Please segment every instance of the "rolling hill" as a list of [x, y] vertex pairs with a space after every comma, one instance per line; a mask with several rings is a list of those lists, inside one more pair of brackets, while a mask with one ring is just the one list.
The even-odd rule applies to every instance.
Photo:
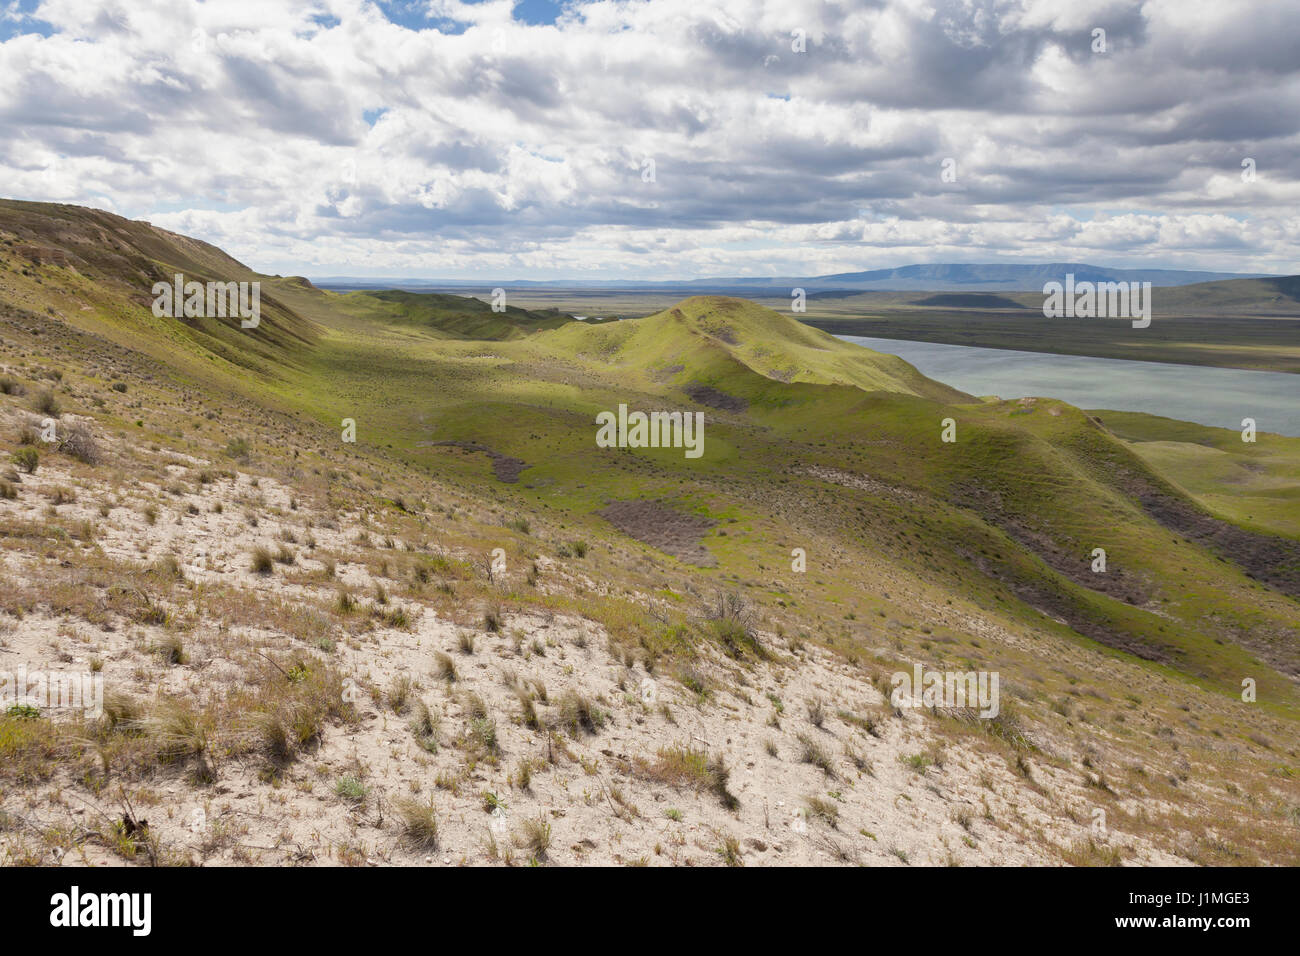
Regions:
[[[498, 313], [456, 297], [330, 292], [298, 278], [259, 276], [207, 245], [90, 209], [0, 203], [0, 452], [12, 463], [0, 481], [0, 651], [53, 668], [98, 667], [111, 694], [102, 719], [70, 722], [36, 708], [0, 715], [0, 806], [41, 824], [0, 835], [10, 860], [49, 861], [57, 792], [113, 812], [113, 793], [169, 787], [202, 806], [218, 786], [268, 861], [422, 861], [432, 851], [409, 841], [436, 820], [441, 848], [471, 863], [505, 858], [703, 863], [731, 854], [771, 862], [1067, 862], [1296, 862], [1296, 722], [1300, 715], [1300, 538], [1294, 531], [1294, 443], [1264, 435], [1250, 455], [1208, 448], [1224, 436], [1141, 415], [1101, 421], [1051, 398], [985, 402], [928, 379], [897, 358], [849, 345], [780, 313], [734, 297], [694, 296], [644, 318], [592, 325], [533, 310]], [[154, 277], [179, 269], [214, 280], [262, 281], [269, 314], [260, 327], [154, 316], [147, 294]], [[891, 700], [891, 677], [915, 667], [1002, 675], [1001, 717]], [[692, 460], [678, 447], [597, 447], [596, 415], [620, 407], [701, 415], [704, 455]], [[75, 846], [91, 862], [232, 860], [247, 852], [215, 831], [189, 837], [180, 814], [149, 846], [103, 834]], [[1106, 809], [1113, 832], [1102, 840], [1088, 827], [1093, 806]], [[485, 808], [505, 803], [512, 815], [499, 834]], [[53, 418], [62, 439], [42, 442], [41, 417]], [[558, 837], [538, 851], [542, 823]]]

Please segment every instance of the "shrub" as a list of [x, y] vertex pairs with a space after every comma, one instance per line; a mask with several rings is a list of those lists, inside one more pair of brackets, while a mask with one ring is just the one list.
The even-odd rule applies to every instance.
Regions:
[[743, 651], [748, 650], [760, 657], [764, 654], [754, 626], [754, 614], [744, 596], [737, 592], [719, 590], [712, 602], [705, 606], [704, 615], [709, 631], [731, 657], [739, 657]]
[[54, 418], [60, 418], [62, 410], [56, 398], [51, 390], [45, 389], [38, 393], [33, 400], [33, 407], [36, 411]]
[[29, 474], [35, 473], [39, 465], [39, 452], [33, 447], [22, 447], [12, 455], [11, 460], [19, 470]]
[[101, 459], [100, 452], [92, 432], [85, 426], [79, 423], [67, 429], [59, 446], [60, 451], [88, 465], [97, 465]]

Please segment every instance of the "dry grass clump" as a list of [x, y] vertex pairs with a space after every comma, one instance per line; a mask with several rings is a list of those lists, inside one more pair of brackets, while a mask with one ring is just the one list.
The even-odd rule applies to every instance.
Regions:
[[398, 675], [392, 680], [386, 694], [388, 704], [395, 714], [405, 715], [410, 707], [410, 701], [414, 686], [413, 680], [407, 675]]
[[516, 847], [527, 852], [532, 859], [539, 860], [543, 859], [552, 842], [552, 832], [550, 824], [540, 812], [537, 816], [525, 819], [513, 836], [513, 841]]
[[839, 807], [835, 802], [816, 796], [807, 796], [805, 802], [808, 819], [818, 820], [825, 823], [833, 829], [837, 827], [839, 818]]
[[678, 788], [689, 787], [698, 791], [708, 791], [714, 793], [726, 809], [734, 810], [740, 805], [737, 799], [728, 789], [730, 772], [721, 757], [710, 758], [705, 750], [694, 748], [684, 744], [675, 744], [658, 750], [655, 761], [638, 760], [638, 772], [643, 778]]
[[807, 735], [800, 733], [797, 737], [801, 762], [808, 763], [821, 769], [827, 776], [835, 777], [835, 772], [832, 757], [819, 743]]
[[437, 677], [450, 683], [457, 680], [458, 676], [454, 660], [447, 654], [443, 652], [435, 652], [434, 657], [434, 672]]
[[593, 704], [584, 696], [571, 689], [561, 694], [557, 701], [559, 725], [566, 729], [572, 737], [577, 738], [582, 733], [595, 734], [603, 727], [607, 719], [605, 713]]
[[438, 821], [432, 799], [427, 804], [409, 798], [397, 801], [396, 807], [399, 817], [403, 841], [413, 848], [428, 850], [436, 849], [438, 842]]
[[423, 700], [416, 699], [414, 706], [414, 714], [410, 725], [417, 744], [425, 751], [432, 753], [437, 752], [440, 742], [440, 735], [441, 717], [430, 709]]
[[250, 570], [260, 575], [267, 576], [272, 574], [274, 570], [275, 558], [268, 548], [259, 545], [252, 551], [251, 556]]

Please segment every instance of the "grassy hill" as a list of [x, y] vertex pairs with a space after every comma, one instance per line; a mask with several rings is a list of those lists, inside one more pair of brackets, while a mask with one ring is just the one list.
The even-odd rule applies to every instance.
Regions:
[[490, 303], [469, 296], [417, 293], [396, 290], [376, 292], [355, 292], [344, 295], [336, 305], [338, 309], [352, 315], [395, 324], [408, 324], [435, 333], [443, 333], [450, 337], [490, 340], [518, 338], [545, 329], [556, 328], [574, 321], [572, 317], [555, 310], [526, 310], [507, 304], [504, 312], [494, 312]]
[[926, 378], [901, 359], [848, 344], [785, 315], [742, 300], [716, 296], [698, 296], [684, 300], [675, 307], [640, 320], [589, 328], [571, 328], [546, 340], [548, 345], [619, 368], [634, 368], [650, 374], [679, 381], [704, 381], [724, 375], [735, 365], [781, 383], [801, 382], [828, 385], [847, 385], [869, 391], [888, 391], [923, 396], [939, 401], [970, 400], [970, 396]]
[[[235, 374], [250, 372], [269, 378], [294, 365], [319, 338], [320, 328], [277, 295], [277, 289], [311, 288], [307, 280], [260, 276], [212, 245], [101, 211], [72, 206], [0, 200], [0, 243], [4, 248], [6, 266], [15, 277], [31, 280], [32, 289], [6, 297], [5, 307], [75, 317], [121, 344], [145, 350], [169, 364], [198, 362], [224, 368]], [[246, 335], [238, 323], [210, 318], [160, 319], [152, 315], [153, 287], [156, 282], [172, 283], [177, 273], [204, 284], [213, 281], [263, 281], [260, 325], [257, 336]]]

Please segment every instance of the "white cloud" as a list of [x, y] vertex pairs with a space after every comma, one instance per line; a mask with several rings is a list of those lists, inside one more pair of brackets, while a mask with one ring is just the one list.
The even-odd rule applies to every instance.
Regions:
[[[258, 269], [335, 274], [647, 277], [858, 270], [915, 261], [1062, 258], [1245, 271], [1293, 271], [1300, 245], [1292, 212], [1300, 195], [1300, 65], [1291, 51], [1300, 11], [1262, 0], [1225, 9], [1215, 3], [1051, 0], [941, 0], [875, 3], [747, 0], [570, 3], [556, 24], [529, 26], [511, 19], [511, 3], [430, 2], [430, 22], [400, 26], [367, 0], [233, 0], [229, 2], [46, 0], [33, 15], [54, 27], [54, 35], [19, 34], [0, 44], [0, 171], [7, 196], [102, 205], [216, 242]], [[1256, 182], [1242, 183], [1239, 162], [1248, 155], [1259, 164]], [[1093, 26], [1107, 29], [1107, 53], [1091, 52]], [[958, 182], [939, 179], [944, 157], [957, 159]], [[655, 160], [655, 183], [641, 181], [644, 158]], [[795, 30], [806, 32], [807, 53], [790, 49]]]

